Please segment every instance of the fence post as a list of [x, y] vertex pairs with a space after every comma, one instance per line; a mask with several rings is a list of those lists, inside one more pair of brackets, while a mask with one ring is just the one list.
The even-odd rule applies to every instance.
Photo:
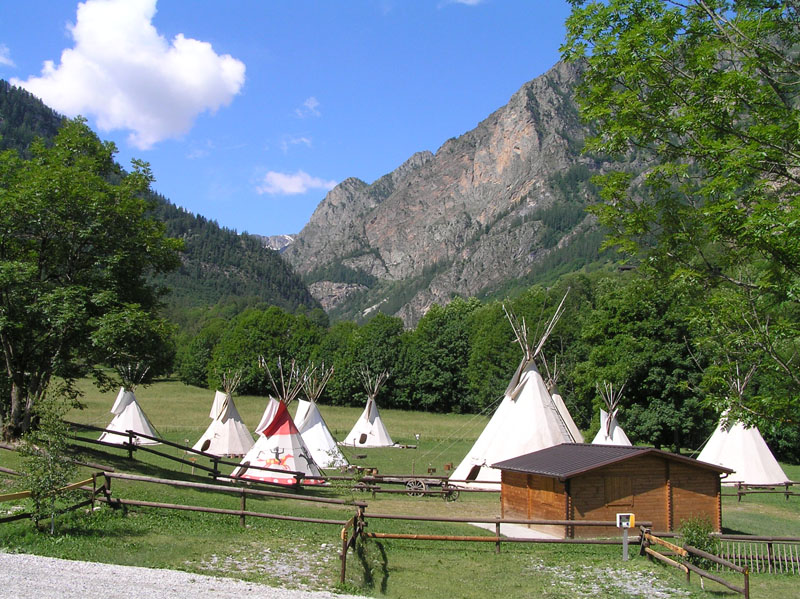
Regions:
[[245, 520], [246, 500], [246, 489], [243, 487], [241, 490], [241, 503], [240, 526], [245, 529]]
[[134, 435], [132, 430], [128, 430], [128, 454], [129, 460], [133, 460], [133, 439]]
[[495, 526], [496, 535], [497, 539], [495, 545], [495, 553], [498, 554], [500, 553], [500, 543], [501, 545], [500, 536], [500, 522], [498, 521]]
[[96, 482], [97, 473], [95, 471], [92, 475], [92, 483], [91, 506], [91, 512], [94, 513], [95, 507], [96, 485], [97, 480]]
[[340, 583], [344, 584], [346, 579], [346, 563], [348, 546], [347, 529], [347, 525], [341, 529], [341, 535], [342, 547], [340, 557], [341, 562], [340, 573]]
[[750, 595], [749, 586], [749, 568], [745, 567], [744, 572], [744, 595], [745, 599], [749, 599]]
[[212, 477], [215, 482], [219, 476], [219, 472], [218, 467], [219, 458], [214, 456], [213, 461], [213, 468]]
[[773, 545], [771, 541], [767, 541], [768, 559], [768, 572], [771, 573], [774, 571], [774, 560]]

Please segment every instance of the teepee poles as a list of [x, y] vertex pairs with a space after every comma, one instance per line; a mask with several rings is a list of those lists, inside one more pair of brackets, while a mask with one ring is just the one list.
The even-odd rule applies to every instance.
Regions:
[[617, 413], [623, 390], [628, 382], [625, 382], [615, 391], [612, 383], [604, 380], [602, 383], [598, 383], [596, 387], [599, 394], [607, 407], [608, 415], [606, 422], [606, 436], [611, 437], [612, 432], [611, 428]]
[[288, 406], [299, 394], [303, 387], [303, 383], [308, 373], [308, 367], [301, 372], [295, 361], [291, 360], [287, 371], [283, 366], [282, 359], [279, 357], [277, 361], [277, 371], [278, 377], [276, 379], [263, 356], [259, 356], [259, 364], [267, 373], [278, 400]]
[[327, 384], [332, 376], [334, 371], [333, 367], [326, 369], [324, 362], [318, 368], [312, 363], [308, 370], [306, 375], [303, 380], [302, 387], [308, 400], [314, 403], [318, 400]]
[[138, 361], [134, 363], [118, 364], [115, 368], [120, 377], [124, 389], [128, 391], [135, 391], [135, 389], [145, 378], [150, 366]]
[[364, 388], [368, 396], [368, 398], [374, 401], [377, 397], [378, 393], [389, 377], [389, 372], [385, 370], [374, 376], [370, 371], [368, 367], [362, 365], [360, 369], [360, 374]]

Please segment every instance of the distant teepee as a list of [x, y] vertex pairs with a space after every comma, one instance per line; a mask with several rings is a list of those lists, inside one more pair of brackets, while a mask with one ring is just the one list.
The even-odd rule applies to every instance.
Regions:
[[314, 460], [322, 468], [336, 468], [348, 465], [347, 459], [343, 455], [320, 413], [317, 402], [333, 373], [333, 367], [326, 370], [323, 363], [319, 369], [312, 367], [303, 382], [303, 387], [307, 400], [298, 400], [298, 405], [294, 420], [296, 425]]
[[376, 376], [372, 375], [367, 367], [361, 367], [361, 377], [368, 399], [364, 410], [355, 425], [342, 443], [343, 445], [366, 448], [387, 447], [395, 445], [381, 419], [376, 400], [379, 391], [389, 376], [386, 370]]
[[[749, 427], [740, 421], [728, 421], [728, 409], [722, 413], [718, 426], [696, 459], [732, 469], [736, 472], [723, 479], [722, 484], [734, 484], [738, 482], [754, 485], [763, 485], [782, 484], [790, 480], [777, 461], [756, 426]], [[728, 377], [729, 395], [741, 404], [748, 383], [757, 368], [753, 366], [743, 377], [736, 363], [736, 374]]]
[[240, 416], [235, 406], [232, 396], [239, 384], [242, 374], [240, 370], [235, 372], [226, 372], [222, 374], [221, 381], [224, 392], [216, 391], [210, 414], [212, 422], [201, 437], [193, 447], [195, 450], [219, 456], [244, 456], [254, 444], [252, 436]]
[[510, 312], [506, 313], [523, 353], [523, 357], [505, 392], [503, 400], [469, 452], [450, 476], [451, 483], [494, 489], [499, 488], [500, 471], [491, 467], [494, 463], [563, 443], [582, 442], [582, 436], [575, 437], [571, 431], [578, 430], [562, 401], [559, 405], [553, 400], [535, 363], [545, 343], [563, 312], [565, 296], [535, 346], [530, 342], [525, 321], [519, 322]]
[[[117, 445], [127, 444], [130, 438], [127, 431], [131, 431], [153, 437], [160, 437], [137, 402], [134, 392], [135, 388], [144, 378], [149, 368], [139, 363], [116, 367], [123, 383], [111, 410], [114, 417], [99, 438], [100, 441]], [[142, 445], [152, 445], [159, 444], [159, 441], [133, 435], [133, 444]]]
[[631, 443], [624, 431], [619, 425], [617, 419], [617, 414], [619, 410], [619, 403], [625, 386], [625, 382], [615, 391], [612, 383], [603, 381], [602, 385], [598, 384], [597, 389], [603, 400], [608, 410], [607, 412], [601, 408], [600, 411], [600, 427], [591, 444], [600, 445], [618, 445], [631, 446]]
[[558, 381], [560, 374], [557, 358], [554, 358], [551, 370], [543, 352], [542, 352], [542, 362], [544, 366], [546, 377], [546, 385], [554, 403], [565, 422], [575, 443], [581, 443], [584, 441], [583, 436], [576, 424], [575, 424], [561, 395], [558, 386]]
[[[277, 367], [278, 379], [275, 378], [263, 359], [259, 363], [266, 369], [278, 400], [271, 397], [256, 431], [260, 436], [231, 475], [232, 478], [239, 478], [285, 485], [293, 485], [296, 481], [294, 473], [299, 472], [310, 478], [303, 479], [303, 484], [323, 484], [322, 473], [303, 440], [288, 411], [288, 404], [296, 398], [301, 389], [306, 373], [300, 373], [294, 362], [291, 363], [287, 373], [279, 358]], [[256, 466], [271, 469], [267, 470], [256, 469], [250, 466]]]

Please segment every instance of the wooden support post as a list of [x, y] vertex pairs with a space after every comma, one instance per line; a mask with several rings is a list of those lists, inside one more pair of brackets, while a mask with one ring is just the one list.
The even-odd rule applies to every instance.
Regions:
[[768, 572], [771, 573], [774, 571], [774, 559], [773, 546], [772, 542], [767, 542], [768, 560]]
[[744, 595], [745, 599], [749, 599], [750, 595], [749, 574], [749, 569], [746, 567], [743, 574], [744, 578]]
[[94, 513], [95, 503], [97, 475], [96, 471], [95, 473], [92, 474], [92, 484], [91, 505], [91, 509], [92, 513]]
[[245, 488], [241, 488], [241, 505], [240, 526], [245, 529], [245, 522], [246, 500], [246, 492]]
[[133, 455], [134, 447], [133, 439], [134, 435], [132, 430], [128, 430], [128, 457], [131, 461], [133, 459]]
[[340, 583], [344, 584], [346, 579], [346, 564], [348, 545], [347, 531], [347, 527], [344, 527], [341, 532], [342, 547], [340, 557], [341, 561], [340, 572]]
[[501, 549], [500, 544], [501, 544], [500, 539], [500, 530], [501, 526], [499, 521], [495, 525], [496, 536], [497, 538], [495, 545], [495, 554], [499, 554]]
[[219, 468], [218, 470], [219, 459], [220, 458], [216, 457], [214, 458], [213, 459], [213, 468], [212, 477], [215, 482], [219, 476]]

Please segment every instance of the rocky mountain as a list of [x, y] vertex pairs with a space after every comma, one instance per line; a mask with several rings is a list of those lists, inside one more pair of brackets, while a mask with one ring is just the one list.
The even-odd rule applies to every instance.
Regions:
[[276, 251], [281, 252], [294, 241], [296, 235], [289, 234], [266, 236], [250, 234], [254, 237], [258, 238], [262, 242], [262, 247], [271, 249]]
[[466, 134], [446, 141], [436, 153], [419, 152], [398, 168], [370, 185], [353, 177], [344, 181], [327, 194], [295, 241], [282, 254], [304, 277], [312, 293], [333, 316], [362, 319], [376, 309], [401, 316], [410, 326], [434, 303], [445, 304], [454, 296], [484, 296], [556, 270], [573, 269], [596, 259], [601, 235], [584, 209], [595, 193], [588, 178], [605, 167], [600, 161], [580, 155], [586, 130], [580, 122], [572, 91], [580, 75], [580, 66], [560, 63], [545, 74], [524, 85], [507, 103]]

